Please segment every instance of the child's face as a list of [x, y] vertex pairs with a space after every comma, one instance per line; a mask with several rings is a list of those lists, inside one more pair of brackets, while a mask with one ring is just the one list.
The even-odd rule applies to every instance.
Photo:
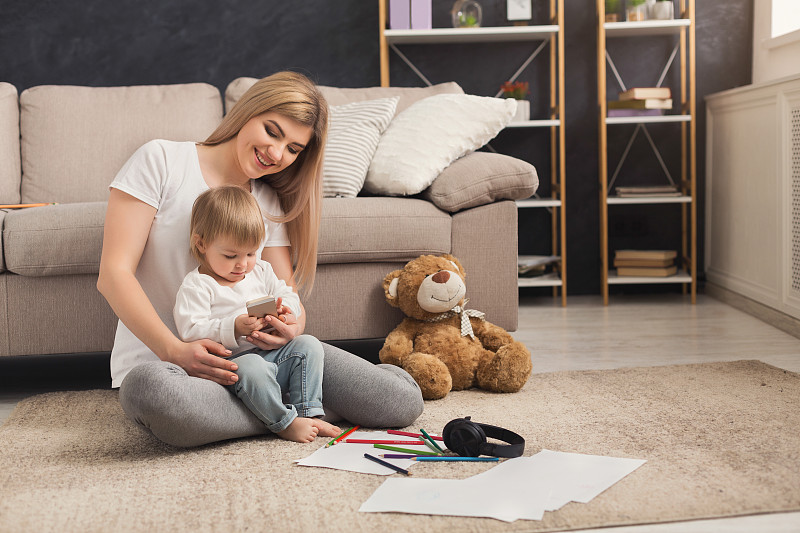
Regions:
[[227, 237], [220, 237], [208, 244], [198, 242], [198, 249], [204, 254], [206, 266], [212, 272], [208, 272], [220, 283], [236, 283], [244, 279], [245, 275], [251, 272], [255, 265], [257, 248], [239, 245]]

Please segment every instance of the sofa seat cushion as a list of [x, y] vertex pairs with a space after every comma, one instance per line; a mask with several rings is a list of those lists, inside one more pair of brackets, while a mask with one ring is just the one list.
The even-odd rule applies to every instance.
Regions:
[[4, 82], [0, 82], [0, 163], [0, 204], [14, 204], [20, 202], [20, 182], [21, 170], [19, 112], [18, 92], [14, 85]]
[[5, 259], [5, 255], [2, 250], [3, 250], [3, 245], [2, 228], [4, 227], [4, 223], [5, 217], [8, 211], [4, 210], [0, 210], [0, 273], [6, 271]]
[[37, 277], [61, 275], [98, 273], [102, 247], [103, 229], [107, 202], [89, 202], [57, 205], [16, 210], [5, 215], [3, 230], [3, 248], [7, 270], [19, 275]]
[[427, 201], [408, 198], [360, 197], [356, 198], [324, 198], [323, 204], [318, 257], [319, 264], [400, 261], [405, 262], [423, 254], [449, 253], [451, 246], [451, 216]]

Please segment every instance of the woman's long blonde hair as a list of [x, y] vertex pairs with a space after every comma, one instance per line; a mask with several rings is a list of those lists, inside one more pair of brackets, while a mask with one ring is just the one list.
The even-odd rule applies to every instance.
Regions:
[[249, 120], [268, 111], [273, 111], [311, 127], [312, 135], [308, 144], [300, 153], [294, 163], [282, 171], [262, 177], [277, 193], [284, 213], [284, 217], [275, 217], [265, 213], [269, 219], [286, 225], [291, 245], [296, 281], [307, 295], [312, 290], [317, 264], [317, 254], [322, 202], [322, 165], [328, 125], [328, 104], [314, 83], [305, 76], [295, 72], [283, 71], [259, 80], [246, 92], [223, 119], [215, 131], [201, 145], [217, 145], [234, 138]]

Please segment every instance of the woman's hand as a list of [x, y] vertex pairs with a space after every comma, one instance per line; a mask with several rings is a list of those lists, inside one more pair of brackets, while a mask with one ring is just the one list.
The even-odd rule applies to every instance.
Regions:
[[184, 369], [191, 376], [207, 379], [223, 385], [230, 385], [238, 381], [238, 376], [234, 373], [238, 368], [237, 364], [226, 359], [232, 353], [222, 345], [208, 339], [203, 339], [187, 343], [181, 342], [177, 345], [176, 349], [170, 352], [168, 360]]
[[278, 318], [268, 315], [265, 318], [266, 324], [264, 328], [270, 331], [260, 331], [254, 332], [245, 339], [261, 349], [268, 350], [276, 349], [287, 344], [292, 339], [298, 336], [302, 332], [295, 316], [287, 306], [279, 306], [279, 314]]

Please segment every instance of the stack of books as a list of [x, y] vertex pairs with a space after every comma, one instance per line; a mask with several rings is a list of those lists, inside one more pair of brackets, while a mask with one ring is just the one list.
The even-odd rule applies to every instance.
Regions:
[[650, 197], [656, 196], [659, 197], [676, 197], [681, 195], [681, 193], [675, 185], [642, 185], [640, 186], [619, 186], [615, 187], [616, 195], [621, 198]]
[[649, 116], [654, 116], [663, 115], [665, 110], [672, 109], [671, 89], [667, 87], [641, 87], [639, 88], [633, 88], [623, 92], [619, 93], [619, 99], [615, 101], [608, 101], [608, 117]]
[[518, 277], [534, 277], [543, 276], [554, 271], [556, 265], [560, 260], [560, 256], [520, 256], [518, 259]]
[[616, 250], [614, 260], [614, 266], [616, 267], [618, 276], [666, 277], [677, 273], [677, 267], [674, 262], [678, 252], [674, 250]]

